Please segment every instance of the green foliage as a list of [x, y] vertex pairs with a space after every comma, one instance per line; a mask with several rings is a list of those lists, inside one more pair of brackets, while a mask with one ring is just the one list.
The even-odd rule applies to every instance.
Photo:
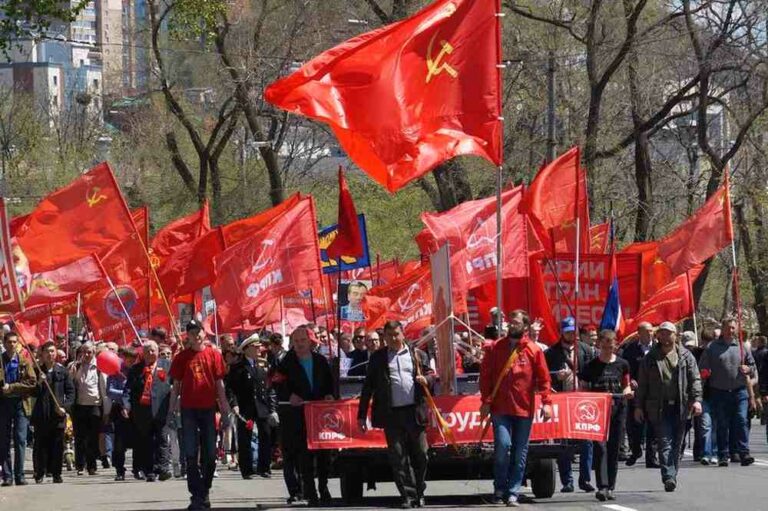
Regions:
[[27, 36], [32, 33], [42, 31], [49, 27], [53, 20], [72, 21], [83, 8], [88, 4], [90, 0], [80, 0], [76, 2], [63, 2], [59, 0], [3, 0], [0, 4], [0, 50], [7, 56], [15, 39]]

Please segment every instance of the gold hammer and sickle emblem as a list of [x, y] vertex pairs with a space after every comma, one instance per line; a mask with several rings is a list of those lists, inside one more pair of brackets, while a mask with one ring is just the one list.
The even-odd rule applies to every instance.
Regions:
[[151, 266], [153, 269], [157, 269], [160, 265], [160, 258], [151, 250], [153, 249], [149, 249], [149, 258]]
[[453, 78], [458, 77], [458, 72], [448, 63], [444, 61], [447, 55], [449, 55], [454, 51], [454, 47], [451, 44], [444, 40], [440, 40], [441, 48], [436, 57], [432, 58], [434, 43], [438, 35], [437, 32], [432, 36], [427, 49], [427, 63], [428, 73], [426, 79], [426, 83], [429, 83], [433, 77], [439, 75], [444, 71]]
[[86, 199], [89, 207], [93, 207], [99, 203], [109, 198], [105, 195], [100, 193], [101, 189], [98, 187], [93, 187], [86, 195]]

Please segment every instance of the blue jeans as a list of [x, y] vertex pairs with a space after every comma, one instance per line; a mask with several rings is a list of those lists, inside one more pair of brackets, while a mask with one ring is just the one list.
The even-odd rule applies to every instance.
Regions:
[[[732, 391], [726, 391], [715, 389], [710, 389], [710, 402], [712, 409], [712, 417], [716, 426], [717, 454], [719, 459], [728, 459], [730, 450], [742, 455], [749, 455], [747, 418], [748, 410], [748, 393], [746, 387]], [[729, 448], [732, 430], [736, 449]]]
[[187, 484], [193, 503], [201, 504], [207, 500], [212, 484], [216, 460], [216, 453], [215, 444], [216, 440], [215, 423], [215, 409], [186, 409], [182, 408], [181, 412], [183, 444], [187, 468]]
[[506, 415], [499, 415], [493, 414], [492, 420], [494, 435], [494, 494], [503, 498], [512, 497], [517, 497], [524, 479], [530, 433], [532, 425], [532, 418], [517, 417]]
[[679, 405], [676, 404], [664, 406], [661, 416], [658, 423], [654, 424], [654, 430], [657, 435], [662, 481], [665, 482], [670, 479], [676, 480], [679, 466], [680, 457], [679, 455], [685, 429], [685, 420], [681, 419]]
[[713, 432], [713, 423], [710, 402], [707, 400], [702, 402], [702, 413], [699, 418], [701, 431], [701, 440], [702, 448], [701, 457], [708, 459], [714, 457], [715, 455]]
[[[9, 481], [15, 477], [15, 481], [24, 480], [24, 462], [28, 431], [28, 419], [24, 411], [21, 398], [0, 398], [0, 459], [3, 469], [3, 479]], [[12, 443], [14, 450], [13, 468], [11, 464], [10, 451]]]
[[[579, 451], [579, 485], [590, 482], [591, 480], [591, 475], [593, 456], [593, 443], [590, 441], [581, 441]], [[573, 485], [572, 460], [570, 453], [569, 455], [562, 455], [558, 457], [557, 462], [561, 482], [562, 486]]]

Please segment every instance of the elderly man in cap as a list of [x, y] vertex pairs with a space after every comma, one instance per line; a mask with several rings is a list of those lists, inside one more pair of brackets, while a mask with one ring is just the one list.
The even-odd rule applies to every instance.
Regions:
[[[584, 368], [594, 357], [594, 351], [590, 345], [578, 340], [576, 322], [573, 317], [565, 317], [561, 323], [561, 339], [544, 353], [552, 380], [552, 388], [557, 392], [572, 391], [576, 389], [576, 374]], [[591, 483], [591, 473], [593, 450], [593, 444], [589, 441], [581, 442], [580, 453], [579, 478], [578, 483], [580, 490], [587, 492], [593, 492], [594, 488]], [[569, 493], [574, 491], [571, 454], [558, 457], [558, 465], [563, 493]]]
[[186, 326], [188, 346], [173, 359], [170, 369], [173, 385], [169, 413], [174, 414], [180, 407], [181, 413], [183, 442], [187, 468], [187, 483], [191, 498], [190, 510], [201, 510], [210, 508], [209, 494], [215, 470], [216, 450], [215, 412], [217, 403], [222, 417], [227, 417], [230, 412], [223, 382], [227, 369], [221, 353], [216, 349], [205, 344], [205, 336], [198, 322], [192, 320]]
[[692, 353], [677, 343], [677, 329], [672, 322], [664, 322], [659, 327], [657, 334], [658, 342], [642, 360], [639, 367], [639, 376], [636, 397], [635, 419], [640, 422], [644, 419], [652, 423], [658, 439], [662, 481], [667, 492], [673, 492], [677, 486], [677, 477], [680, 458], [679, 453], [681, 447], [687, 419], [692, 414], [697, 417], [702, 411], [702, 389], [698, 366]]
[[[634, 417], [634, 402], [630, 402], [628, 408], [628, 414], [626, 427], [631, 453], [626, 462], [626, 466], [633, 466], [642, 455], [642, 446], [645, 441], [645, 462], [647, 468], [659, 468], [657, 457], [657, 447], [652, 425], [646, 422], [637, 422]], [[631, 380], [630, 385], [632, 390], [636, 392], [640, 364], [644, 357], [648, 354], [655, 343], [653, 336], [654, 329], [651, 323], [645, 321], [638, 324], [637, 338], [624, 344], [617, 354], [629, 363]]]
[[253, 453], [250, 447], [254, 432], [258, 433], [258, 456], [255, 474], [265, 478], [271, 478], [272, 429], [278, 423], [276, 410], [277, 404], [275, 392], [268, 383], [268, 374], [266, 366], [266, 360], [261, 357], [261, 347], [259, 335], [253, 334], [242, 342], [240, 349], [244, 355], [242, 359], [230, 367], [230, 371], [226, 378], [226, 388], [230, 406], [240, 421], [237, 428], [238, 452], [238, 462], [243, 479], [251, 479], [254, 474], [253, 467]]

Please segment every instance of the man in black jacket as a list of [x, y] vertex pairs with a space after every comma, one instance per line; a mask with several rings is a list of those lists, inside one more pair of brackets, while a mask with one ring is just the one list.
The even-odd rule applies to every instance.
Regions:
[[[555, 392], [575, 391], [576, 375], [595, 357], [593, 347], [577, 339], [576, 320], [572, 317], [565, 317], [561, 323], [561, 337], [559, 342], [552, 346], [544, 353], [552, 379], [552, 387]], [[593, 444], [589, 441], [582, 441], [579, 449], [580, 457], [578, 485], [580, 489], [586, 492], [593, 492], [594, 488], [591, 484], [591, 472], [593, 452]], [[574, 486], [571, 454], [558, 457], [558, 465], [563, 493], [569, 493], [574, 491]]]
[[258, 435], [258, 457], [256, 474], [265, 478], [271, 477], [272, 429], [277, 423], [277, 402], [274, 390], [268, 386], [268, 372], [262, 365], [263, 359], [260, 358], [260, 344], [259, 335], [255, 334], [243, 341], [240, 348], [245, 357], [232, 366], [225, 380], [228, 398], [234, 413], [247, 422], [237, 423], [238, 449], [238, 462], [243, 479], [251, 479], [253, 475], [253, 454], [250, 447], [255, 428]]
[[420, 507], [424, 505], [425, 480], [427, 467], [427, 444], [425, 428], [428, 420], [428, 408], [424, 387], [431, 387], [434, 383], [434, 374], [424, 353], [407, 345], [401, 324], [396, 321], [388, 321], [384, 328], [385, 347], [377, 351], [370, 357], [368, 370], [359, 403], [358, 418], [359, 427], [365, 432], [368, 428], [367, 422], [369, 403], [372, 399], [371, 423], [373, 427], [384, 429], [388, 448], [389, 459], [395, 481], [402, 498], [402, 508]]
[[[298, 466], [301, 473], [303, 486], [303, 496], [312, 507], [321, 503], [330, 503], [331, 496], [327, 486], [328, 480], [328, 453], [324, 451], [310, 452], [307, 448], [307, 440], [303, 406], [306, 401], [321, 400], [333, 400], [333, 380], [329, 364], [324, 356], [312, 351], [313, 346], [318, 344], [314, 332], [305, 327], [298, 327], [291, 335], [291, 349], [285, 356], [279, 366], [272, 381], [280, 383], [281, 401], [285, 395], [290, 406], [281, 413], [282, 448], [287, 464], [289, 459]], [[299, 499], [299, 491], [294, 482], [286, 481], [290, 495], [288, 501], [292, 503]], [[314, 479], [314, 464], [317, 459], [317, 471], [319, 491], [319, 499]]]
[[169, 479], [172, 475], [168, 470], [170, 458], [170, 448], [169, 439], [164, 431], [169, 411], [171, 388], [170, 375], [170, 362], [165, 359], [158, 359], [158, 345], [153, 341], [144, 341], [142, 360], [132, 366], [129, 372], [122, 400], [124, 418], [131, 417], [135, 433], [134, 456], [137, 456], [137, 468], [144, 472], [147, 482], [154, 482], [158, 476], [161, 481]]
[[51, 474], [54, 483], [62, 483], [62, 469], [64, 450], [64, 432], [66, 424], [66, 414], [74, 402], [75, 396], [75, 390], [73, 380], [64, 367], [56, 362], [57, 349], [54, 342], [50, 341], [42, 345], [40, 349], [42, 374], [38, 374], [38, 382], [36, 392], [36, 401], [32, 412], [31, 421], [35, 431], [33, 454], [34, 477], [36, 483], [41, 483], [47, 472]]
[[[628, 406], [628, 414], [626, 427], [631, 453], [626, 462], [626, 466], [633, 466], [642, 455], [643, 440], [645, 444], [645, 460], [647, 468], [659, 468], [657, 453], [657, 444], [651, 422], [638, 422], [634, 412], [635, 406], [634, 402], [630, 402]], [[631, 390], [636, 391], [639, 377], [639, 368], [642, 360], [655, 344], [653, 337], [653, 326], [647, 322], [641, 322], [638, 326], [636, 339], [624, 344], [617, 354], [629, 363], [631, 380], [630, 384]]]

